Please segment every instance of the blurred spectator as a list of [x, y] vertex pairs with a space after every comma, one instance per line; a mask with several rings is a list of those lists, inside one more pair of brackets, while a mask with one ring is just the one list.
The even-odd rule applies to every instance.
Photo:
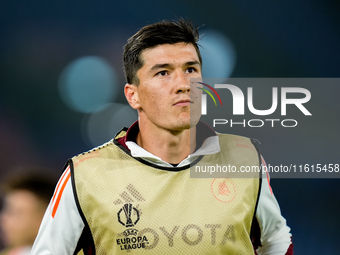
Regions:
[[19, 173], [13, 174], [4, 180], [1, 184], [1, 192], [3, 195], [2, 209], [0, 215], [0, 237], [5, 249], [0, 251], [0, 255], [24, 255], [29, 254], [32, 245], [38, 232], [39, 227], [45, 211], [53, 193], [56, 182], [54, 178], [49, 176], [52, 173], [44, 171], [35, 171], [27, 170]]

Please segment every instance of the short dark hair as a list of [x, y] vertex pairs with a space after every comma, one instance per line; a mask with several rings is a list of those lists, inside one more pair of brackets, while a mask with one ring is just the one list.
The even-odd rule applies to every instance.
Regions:
[[199, 60], [202, 66], [202, 60], [198, 45], [199, 35], [197, 27], [194, 26], [192, 22], [181, 18], [177, 21], [162, 21], [154, 24], [148, 25], [139, 30], [135, 35], [128, 39], [127, 43], [124, 47], [123, 59], [125, 76], [128, 83], [137, 85], [139, 84], [139, 80], [137, 76], [137, 71], [144, 65], [143, 61], [140, 57], [143, 51], [143, 50], [164, 44], [173, 44], [181, 42], [191, 44], [195, 47]]
[[24, 172], [19, 172], [11, 175], [6, 178], [1, 185], [1, 190], [4, 195], [6, 195], [19, 190], [23, 190], [28, 191], [32, 193], [42, 202], [47, 205], [52, 197], [56, 183], [55, 176], [49, 176], [48, 173], [44, 173], [39, 171], [33, 170], [28, 170]]

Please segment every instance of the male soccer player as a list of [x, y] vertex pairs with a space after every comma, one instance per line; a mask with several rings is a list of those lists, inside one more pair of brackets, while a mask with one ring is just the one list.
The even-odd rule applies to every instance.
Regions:
[[1, 212], [0, 213], [0, 236], [6, 248], [0, 252], [1, 255], [25, 255], [30, 254], [31, 247], [35, 239], [46, 208], [53, 193], [55, 181], [42, 173], [29, 171], [27, 172], [21, 172], [10, 176], [1, 182], [1, 190], [4, 194], [4, 199]]
[[219, 178], [215, 179], [197, 178], [190, 178], [189, 166], [211, 163], [241, 165], [247, 159], [249, 164], [261, 164], [259, 156], [250, 139], [229, 135], [218, 135], [203, 123], [199, 122], [200, 114], [200, 89], [190, 89], [190, 78], [201, 78], [202, 61], [197, 42], [199, 37], [197, 29], [189, 22], [181, 20], [175, 22], [164, 21], [144, 27], [129, 39], [124, 49], [123, 59], [127, 83], [125, 87], [125, 95], [131, 107], [138, 110], [139, 118], [130, 128], [124, 129], [110, 142], [73, 158], [69, 161], [56, 189], [43, 221], [31, 254], [77, 254], [80, 250], [85, 254], [180, 254], [269, 254], [292, 254], [291, 235], [267, 180], [259, 178]]

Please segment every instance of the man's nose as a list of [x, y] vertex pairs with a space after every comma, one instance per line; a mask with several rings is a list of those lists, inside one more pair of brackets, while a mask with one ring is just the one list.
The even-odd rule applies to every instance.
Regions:
[[185, 93], [190, 92], [190, 79], [182, 72], [180, 72], [176, 77], [175, 81], [176, 87], [176, 93]]

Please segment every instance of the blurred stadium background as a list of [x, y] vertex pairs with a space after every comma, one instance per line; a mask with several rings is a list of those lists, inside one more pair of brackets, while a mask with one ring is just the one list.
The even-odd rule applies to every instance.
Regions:
[[[44, 1], [2, 0], [0, 4], [0, 133], [0, 178], [17, 168], [24, 166], [36, 166], [48, 168], [52, 173], [61, 172], [66, 159], [110, 139], [122, 126], [131, 124], [138, 115], [127, 106], [122, 92], [125, 82], [122, 70], [122, 48], [128, 38], [143, 26], [163, 19], [188, 18], [194, 21], [204, 35], [201, 43], [203, 47], [204, 75], [210, 77], [321, 77], [330, 78], [339, 77], [340, 71], [340, 2], [333, 0], [240, 1], [204, 0], [140, 1], [78, 1], [72, 0]], [[292, 230], [296, 254], [339, 254], [337, 236], [340, 225], [340, 179], [272, 179], [272, 185], [283, 214]], [[326, 163], [340, 163], [338, 145], [329, 149], [323, 138], [324, 126], [335, 145], [339, 140], [339, 99], [340, 87], [331, 87], [327, 93], [320, 87], [320, 93], [326, 93], [328, 120], [320, 125], [311, 125], [307, 131], [311, 136], [303, 138], [303, 149], [295, 145], [301, 141], [293, 133], [281, 138], [280, 133], [272, 133], [264, 139], [263, 153], [268, 163], [275, 164], [281, 160], [288, 163], [292, 153], [296, 156], [309, 154], [308, 143], [319, 149], [323, 161], [328, 153], [339, 162]]]

